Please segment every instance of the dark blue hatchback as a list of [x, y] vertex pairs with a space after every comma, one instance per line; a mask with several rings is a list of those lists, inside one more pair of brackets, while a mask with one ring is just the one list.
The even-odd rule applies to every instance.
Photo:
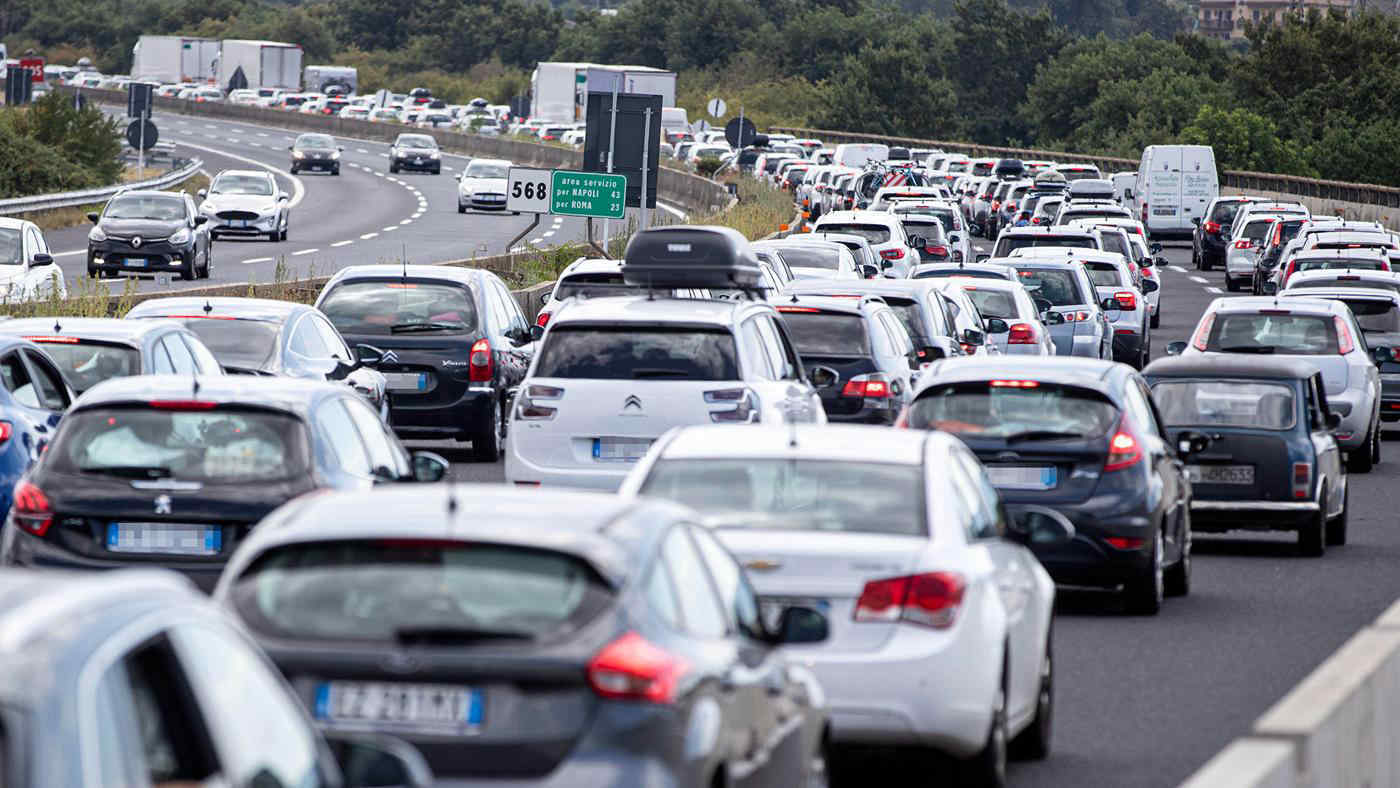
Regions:
[[50, 358], [36, 344], [17, 338], [0, 338], [0, 395], [0, 512], [9, 513], [15, 486], [23, 474], [33, 465], [52, 437], [62, 415], [75, 397]]

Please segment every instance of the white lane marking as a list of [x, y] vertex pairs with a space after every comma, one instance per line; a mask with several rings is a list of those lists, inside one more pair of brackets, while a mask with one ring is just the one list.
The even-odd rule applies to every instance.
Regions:
[[420, 218], [423, 214], [423, 213], [424, 212], [420, 211], [411, 215], [411, 218], [414, 219]]
[[381, 229], [384, 232], [391, 232], [399, 229], [398, 226], [387, 226]]
[[529, 239], [529, 243], [533, 245], [539, 243], [543, 240], [542, 237], [535, 237], [537, 238]]
[[248, 145], [252, 147], [262, 147], [261, 144], [255, 141], [249, 141]]
[[378, 236], [378, 232], [373, 232], [369, 233], [363, 234], [360, 237], [361, 240], [368, 240], [374, 238]]
[[211, 129], [216, 129], [219, 128], [215, 125], [210, 124], [206, 124], [204, 128]]
[[1206, 287], [1205, 290], [1211, 293], [1218, 294], [1222, 293], [1221, 289], [1217, 287]]
[[401, 220], [399, 224], [401, 225], [405, 225], [409, 224], [414, 220], [410, 218], [410, 219]]
[[1208, 284], [1209, 280], [1203, 277], [1197, 276], [1191, 276], [1190, 279], [1195, 282], [1203, 284]]
[[86, 254], [87, 250], [85, 249], [78, 250], [75, 250], [63, 252], [51, 253], [51, 256], [56, 257], [62, 257]]
[[670, 206], [658, 199], [657, 202], [657, 206], [662, 209], [683, 220], [687, 218], [688, 214], [678, 208]]
[[352, 244], [355, 241], [351, 240], [346, 240], [329, 244], [333, 248], [337, 248]]
[[204, 135], [207, 139], [216, 140], [221, 139], [217, 136], [219, 135], [209, 134]]
[[257, 132], [257, 136], [265, 138], [269, 136], [266, 132]]
[[1186, 269], [1184, 267], [1177, 265], [1173, 264], [1168, 266], [1172, 270], [1181, 273], [1186, 273]]
[[271, 262], [275, 258], [269, 257], [263, 257], [261, 258], [254, 258], [241, 261], [240, 260], [241, 264], [252, 264], [266, 262]]
[[363, 148], [357, 148], [357, 152], [363, 154], [367, 154], [370, 152], [369, 151]]
[[286, 171], [250, 158], [204, 146], [186, 142], [181, 145], [215, 154], [256, 166], [289, 178], [293, 186], [293, 195], [288, 203], [288, 207], [295, 207], [301, 203], [305, 196], [305, 188], [300, 178], [292, 175]]
[[233, 143], [237, 144], [241, 144], [241, 140], [237, 138], [228, 137], [226, 140]]
[[541, 238], [547, 238], [553, 236], [555, 233], [555, 231], [551, 230], [542, 234]]
[[320, 250], [317, 248], [311, 248], [290, 253], [293, 256], [299, 256], [314, 253]]

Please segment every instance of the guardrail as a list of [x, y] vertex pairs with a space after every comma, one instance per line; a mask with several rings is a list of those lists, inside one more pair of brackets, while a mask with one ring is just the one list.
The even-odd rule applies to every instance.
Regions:
[[163, 189], [180, 184], [198, 172], [203, 165], [202, 160], [194, 159], [185, 166], [152, 179], [87, 190], [41, 195], [0, 200], [0, 217], [53, 209], [86, 205], [105, 201], [120, 191], [138, 189]]
[[[1139, 160], [1066, 152], [992, 146], [961, 142], [845, 132], [833, 130], [790, 127], [771, 127], [774, 131], [819, 139], [829, 143], [879, 143], [909, 147], [934, 148], [978, 156], [1092, 163], [1106, 173], [1125, 170], [1137, 171]], [[1400, 188], [1371, 184], [1352, 183], [1280, 174], [1245, 171], [1220, 171], [1220, 186], [1245, 191], [1277, 192], [1316, 199], [1389, 207], [1400, 207]]]

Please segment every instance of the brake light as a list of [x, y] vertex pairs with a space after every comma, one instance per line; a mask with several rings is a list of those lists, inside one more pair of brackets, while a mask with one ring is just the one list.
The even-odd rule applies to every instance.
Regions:
[[1110, 472], [1124, 469], [1135, 465], [1142, 460], [1142, 452], [1140, 444], [1129, 428], [1126, 415], [1120, 423], [1117, 431], [1109, 441], [1109, 453], [1104, 468], [1104, 472]]
[[188, 411], [201, 411], [212, 410], [217, 406], [217, 402], [209, 401], [187, 400], [152, 400], [147, 403], [151, 408], [161, 410]]
[[1144, 266], [1140, 268], [1141, 275], [1148, 278], [1153, 278], [1154, 275], [1150, 267]]
[[24, 336], [23, 338], [30, 341], [38, 343], [51, 343], [76, 344], [80, 341], [78, 338], [69, 336]]
[[1192, 346], [1201, 351], [1205, 351], [1207, 347], [1207, 341], [1215, 320], [1215, 314], [1211, 313], [1204, 318], [1200, 324], [1192, 340]]
[[1120, 550], [1132, 550], [1139, 549], [1145, 544], [1146, 540], [1142, 538], [1122, 537], [1109, 537], [1104, 540], [1111, 546]]
[[1040, 385], [1038, 381], [1030, 380], [990, 380], [988, 386], [1000, 388], [1002, 387], [1009, 388], [1019, 388], [1023, 389], [1036, 388]]
[[493, 360], [489, 339], [483, 338], [474, 343], [471, 347], [469, 365], [469, 382], [490, 382], [493, 377]]
[[1124, 310], [1131, 311], [1136, 309], [1136, 294], [1130, 291], [1119, 291], [1114, 294], [1114, 298], [1118, 301], [1120, 308]]
[[998, 201], [993, 201], [991, 205], [991, 210], [994, 212], [999, 211], [1001, 207], [1001, 203]]
[[1293, 494], [1295, 499], [1305, 499], [1310, 497], [1311, 479], [1311, 463], [1295, 463], [1293, 466]]
[[24, 530], [37, 536], [44, 536], [53, 522], [53, 514], [50, 503], [44, 493], [35, 485], [28, 481], [21, 481], [15, 486], [12, 510], [12, 516], [16, 524]]
[[0, 444], [3, 444], [9, 440], [13, 435], [13, 427], [11, 422], [5, 421], [0, 421]]
[[902, 259], [904, 255], [904, 250], [898, 248], [894, 249], [881, 250], [880, 255], [883, 259], [890, 260], [895, 260]]
[[883, 376], [876, 374], [869, 374], [855, 376], [849, 380], [843, 388], [841, 396], [845, 397], [887, 399], [892, 394], [889, 382]]
[[1042, 220], [1040, 217], [1034, 217], [1030, 220], [1032, 224], [1037, 225], [1041, 224]]
[[1206, 221], [1203, 225], [1203, 230], [1208, 233], [1217, 234], [1221, 231], [1221, 226], [1219, 223], [1212, 221]]
[[1037, 333], [1035, 327], [1027, 323], [1017, 323], [1010, 326], [1008, 344], [1036, 344], [1038, 341]]
[[1252, 248], [1252, 242], [1248, 239], [1242, 239], [1234, 243], [1234, 248], [1238, 250], [1244, 250]]
[[1355, 347], [1354, 342], [1348, 327], [1341, 317], [1334, 315], [1334, 325], [1336, 329], [1338, 337], [1338, 353], [1344, 355], [1353, 351]]
[[1286, 268], [1282, 278], [1282, 282], [1284, 285], [1295, 271], [1296, 267], [1296, 259], [1290, 262]]
[[1086, 310], [1079, 310], [1062, 313], [1064, 318], [1065, 322], [1069, 323], [1078, 322], [1086, 322], [1093, 317], [1093, 313]]
[[925, 250], [931, 254], [939, 256], [946, 256], [948, 252], [947, 248], [943, 246], [927, 246]]
[[542, 311], [537, 317], [537, 326], [543, 327], [547, 326], [551, 317], [551, 313]]
[[703, 397], [707, 405], [732, 404], [732, 408], [710, 412], [710, 420], [715, 423], [757, 423], [760, 418], [756, 396], [746, 388], [705, 391]]
[[777, 306], [777, 311], [784, 313], [817, 313], [821, 311], [819, 308], [812, 307], [790, 306]]
[[645, 701], [655, 703], [670, 703], [674, 701], [679, 680], [689, 668], [684, 660], [652, 644], [635, 631], [629, 631], [600, 650], [588, 663], [586, 672], [589, 684], [598, 695], [608, 698]]
[[854, 621], [877, 622], [907, 622], [944, 630], [953, 625], [965, 592], [965, 581], [962, 575], [954, 572], [931, 572], [921, 574], [870, 581], [866, 583], [854, 609], [853, 617]]

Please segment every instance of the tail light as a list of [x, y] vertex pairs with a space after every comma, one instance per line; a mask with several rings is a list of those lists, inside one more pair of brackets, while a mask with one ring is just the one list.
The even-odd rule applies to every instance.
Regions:
[[1062, 313], [1066, 323], [1082, 322], [1086, 322], [1093, 318], [1093, 313], [1087, 310], [1079, 310]]
[[1033, 325], [1026, 323], [1015, 323], [1010, 326], [1008, 344], [1036, 344], [1038, 341], [1037, 331]]
[[1212, 221], [1206, 221], [1202, 226], [1204, 231], [1208, 233], [1217, 234], [1221, 231], [1221, 226], [1219, 223]]
[[1151, 267], [1144, 266], [1140, 268], [1141, 275], [1147, 278], [1154, 278], [1155, 274], [1153, 272]]
[[493, 357], [488, 338], [479, 339], [471, 346], [469, 366], [469, 382], [490, 382], [493, 377]]
[[688, 669], [687, 663], [682, 659], [650, 643], [638, 633], [629, 631], [603, 648], [589, 661], [586, 671], [589, 684], [598, 695], [607, 698], [664, 703], [674, 702], [679, 681]]
[[218, 406], [216, 402], [210, 401], [188, 400], [153, 400], [148, 402], [149, 407], [159, 410], [188, 411], [202, 411], [211, 410]]
[[999, 201], [993, 201], [991, 205], [991, 211], [995, 212], [1000, 210], [1001, 204]]
[[549, 323], [551, 317], [551, 313], [542, 311], [537, 317], [537, 326], [544, 327]]
[[897, 249], [889, 249], [880, 251], [880, 255], [883, 259], [890, 260], [895, 260], [902, 259], [904, 255], [903, 249], [895, 248]]
[[1207, 347], [1207, 343], [1215, 318], [1215, 314], [1211, 313], [1204, 318], [1198, 328], [1192, 340], [1192, 346], [1198, 350], [1205, 351]]
[[1042, 219], [1039, 217], [1032, 217], [1031, 224], [1038, 225], [1042, 223]]
[[1351, 333], [1344, 320], [1339, 316], [1333, 316], [1334, 324], [1338, 338], [1338, 353], [1344, 355], [1353, 351], [1355, 347]]
[[1015, 211], [1017, 206], [1016, 202], [1010, 202], [1005, 205], [1005, 209], [1009, 211]]
[[1297, 263], [1295, 259], [1294, 261], [1290, 261], [1283, 274], [1280, 284], [1280, 288], [1284, 285], [1295, 271]]
[[716, 390], [704, 392], [704, 401], [710, 405], [732, 405], [733, 407], [723, 410], [710, 411], [710, 417], [713, 423], [755, 423], [759, 421], [760, 414], [758, 409], [756, 396], [747, 388]]
[[[858, 375], [850, 379], [842, 389], [841, 397], [862, 398], [881, 400], [888, 400], [892, 395], [891, 384], [883, 375], [876, 373]], [[883, 405], [888, 406], [887, 402]]]
[[930, 254], [945, 257], [948, 255], [948, 251], [946, 247], [942, 246], [926, 246], [925, 251]]
[[1147, 204], [1143, 203], [1141, 210], [1141, 222], [1146, 225], [1148, 217], [1148, 211]]
[[7, 421], [0, 421], [0, 445], [2, 445], [8, 441], [13, 435], [13, 427], [11, 422]]
[[557, 387], [538, 385], [531, 385], [526, 388], [523, 396], [518, 400], [516, 411], [516, 419], [526, 421], [545, 421], [552, 420], [557, 412], [557, 408], [541, 405], [539, 401], [552, 401], [557, 402], [564, 394], [564, 389]]
[[955, 620], [965, 592], [965, 580], [961, 574], [950, 572], [933, 572], [871, 581], [866, 583], [854, 609], [853, 620], [868, 622], [907, 622], [940, 629], [951, 627]]
[[1137, 309], [1137, 303], [1136, 294], [1130, 291], [1119, 291], [1113, 295], [1122, 310], [1131, 311]]
[[1234, 248], [1238, 250], [1246, 250], [1252, 248], [1253, 245], [1251, 240], [1247, 239], [1242, 239], [1234, 243]]
[[1123, 550], [1134, 550], [1142, 548], [1146, 542], [1145, 538], [1122, 537], [1109, 537], [1105, 539], [1108, 544], [1116, 549]]
[[1142, 459], [1142, 451], [1140, 443], [1131, 430], [1125, 415], [1120, 422], [1117, 430], [1109, 441], [1109, 453], [1104, 468], [1104, 472], [1111, 472], [1131, 467], [1139, 463]]
[[12, 510], [12, 515], [15, 523], [24, 530], [37, 536], [44, 536], [53, 522], [53, 514], [51, 506], [45, 494], [33, 482], [21, 481], [15, 486]]
[[1293, 468], [1293, 495], [1295, 499], [1306, 499], [1310, 497], [1311, 487], [1311, 463], [1294, 463]]

